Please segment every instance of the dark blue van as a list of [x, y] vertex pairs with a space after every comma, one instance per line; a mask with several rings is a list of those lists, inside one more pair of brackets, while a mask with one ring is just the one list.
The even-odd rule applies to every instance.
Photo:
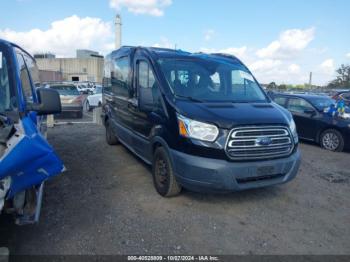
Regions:
[[43, 182], [50, 178], [62, 172], [64, 167], [61, 161], [47, 142], [45, 138], [45, 126], [43, 122], [43, 116], [50, 114], [55, 114], [61, 112], [61, 105], [59, 95], [56, 91], [41, 87], [39, 72], [33, 57], [19, 46], [0, 39], [0, 212], [13, 213], [18, 224], [32, 223], [38, 221], [43, 193]]
[[121, 143], [142, 159], [153, 167], [153, 179], [156, 190], [163, 196], [169, 197], [179, 194], [182, 187], [196, 191], [227, 192], [269, 186], [288, 182], [296, 176], [300, 162], [300, 154], [298, 148], [298, 137], [292, 116], [287, 110], [271, 101], [247, 67], [237, 57], [220, 54], [189, 53], [177, 50], [136, 47], [122, 47], [105, 58], [105, 76], [103, 85], [103, 121], [106, 128], [106, 140], [110, 145]]

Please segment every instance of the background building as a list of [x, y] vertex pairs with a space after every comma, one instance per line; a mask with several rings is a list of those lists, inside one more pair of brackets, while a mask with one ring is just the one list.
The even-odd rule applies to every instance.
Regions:
[[56, 57], [54, 54], [50, 53], [40, 53], [38, 54], [34, 54], [34, 58], [37, 59], [49, 58], [51, 59]]
[[[48, 53], [36, 54], [35, 57], [40, 71], [43, 82], [58, 81], [65, 81], [84, 82], [88, 81], [93, 82], [102, 83], [104, 62], [104, 57], [95, 51], [83, 49], [78, 49], [76, 52], [76, 58], [56, 58], [55, 54]], [[122, 44], [122, 20], [120, 15], [116, 15], [115, 20], [115, 49], [119, 49]]]
[[85, 58], [98, 57], [103, 58], [103, 56], [99, 55], [99, 53], [95, 51], [88, 50], [82, 49], [80, 49], [76, 51], [76, 57], [79, 59]]
[[82, 82], [86, 81], [102, 83], [104, 59], [96, 52], [85, 50], [78, 50], [77, 53], [78, 55], [78, 51], [84, 51], [79, 53], [79, 57], [83, 58], [37, 58], [36, 60], [40, 71], [42, 76], [42, 81], [46, 82], [53, 81], [71, 81]]

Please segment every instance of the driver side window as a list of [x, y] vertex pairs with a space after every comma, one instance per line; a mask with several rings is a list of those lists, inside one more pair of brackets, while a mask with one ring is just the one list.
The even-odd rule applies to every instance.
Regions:
[[289, 100], [288, 106], [288, 110], [292, 112], [304, 114], [306, 110], [314, 110], [313, 106], [309, 103], [303, 99], [299, 98], [293, 98]]
[[158, 85], [151, 67], [150, 66], [148, 62], [142, 60], [138, 62], [138, 94], [140, 98], [142, 101], [142, 103], [148, 107], [156, 110], [156, 109], [161, 107], [160, 97], [160, 93]]
[[29, 75], [23, 56], [19, 53], [17, 53], [17, 59], [19, 67], [20, 73], [20, 78], [22, 86], [22, 91], [24, 96], [27, 103], [32, 103], [33, 101], [33, 92]]

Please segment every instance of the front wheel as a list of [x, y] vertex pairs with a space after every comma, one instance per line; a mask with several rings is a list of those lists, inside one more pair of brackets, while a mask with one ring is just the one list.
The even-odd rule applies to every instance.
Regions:
[[152, 171], [154, 185], [157, 191], [161, 196], [166, 197], [172, 197], [177, 195], [181, 192], [182, 188], [176, 180], [170, 158], [167, 152], [163, 147], [158, 147], [154, 153]]
[[334, 129], [328, 129], [322, 133], [320, 140], [321, 147], [327, 150], [328, 150], [336, 152], [342, 152], [344, 148], [344, 140], [342, 134], [338, 131]]
[[106, 140], [107, 144], [111, 145], [115, 145], [119, 144], [119, 142], [110, 125], [109, 121], [107, 120], [105, 124], [106, 132]]

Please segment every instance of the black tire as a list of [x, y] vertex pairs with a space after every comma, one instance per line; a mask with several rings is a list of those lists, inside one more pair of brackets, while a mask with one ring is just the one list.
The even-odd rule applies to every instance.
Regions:
[[338, 131], [334, 129], [327, 129], [321, 134], [320, 139], [320, 143], [321, 147], [327, 150], [333, 151], [336, 152], [342, 152], [344, 148], [344, 139], [341, 133]]
[[182, 189], [181, 185], [179, 185], [174, 174], [173, 168], [171, 163], [170, 158], [166, 150], [162, 147], [158, 147], [154, 153], [152, 169], [153, 180], [155, 188], [160, 195], [164, 197], [173, 197], [179, 195]]
[[81, 111], [77, 112], [77, 118], [81, 118], [79, 119], [83, 118], [83, 113], [84, 112]]
[[119, 144], [119, 141], [113, 131], [110, 125], [108, 119], [105, 124], [106, 132], [106, 140], [107, 144], [111, 145], [115, 145]]

